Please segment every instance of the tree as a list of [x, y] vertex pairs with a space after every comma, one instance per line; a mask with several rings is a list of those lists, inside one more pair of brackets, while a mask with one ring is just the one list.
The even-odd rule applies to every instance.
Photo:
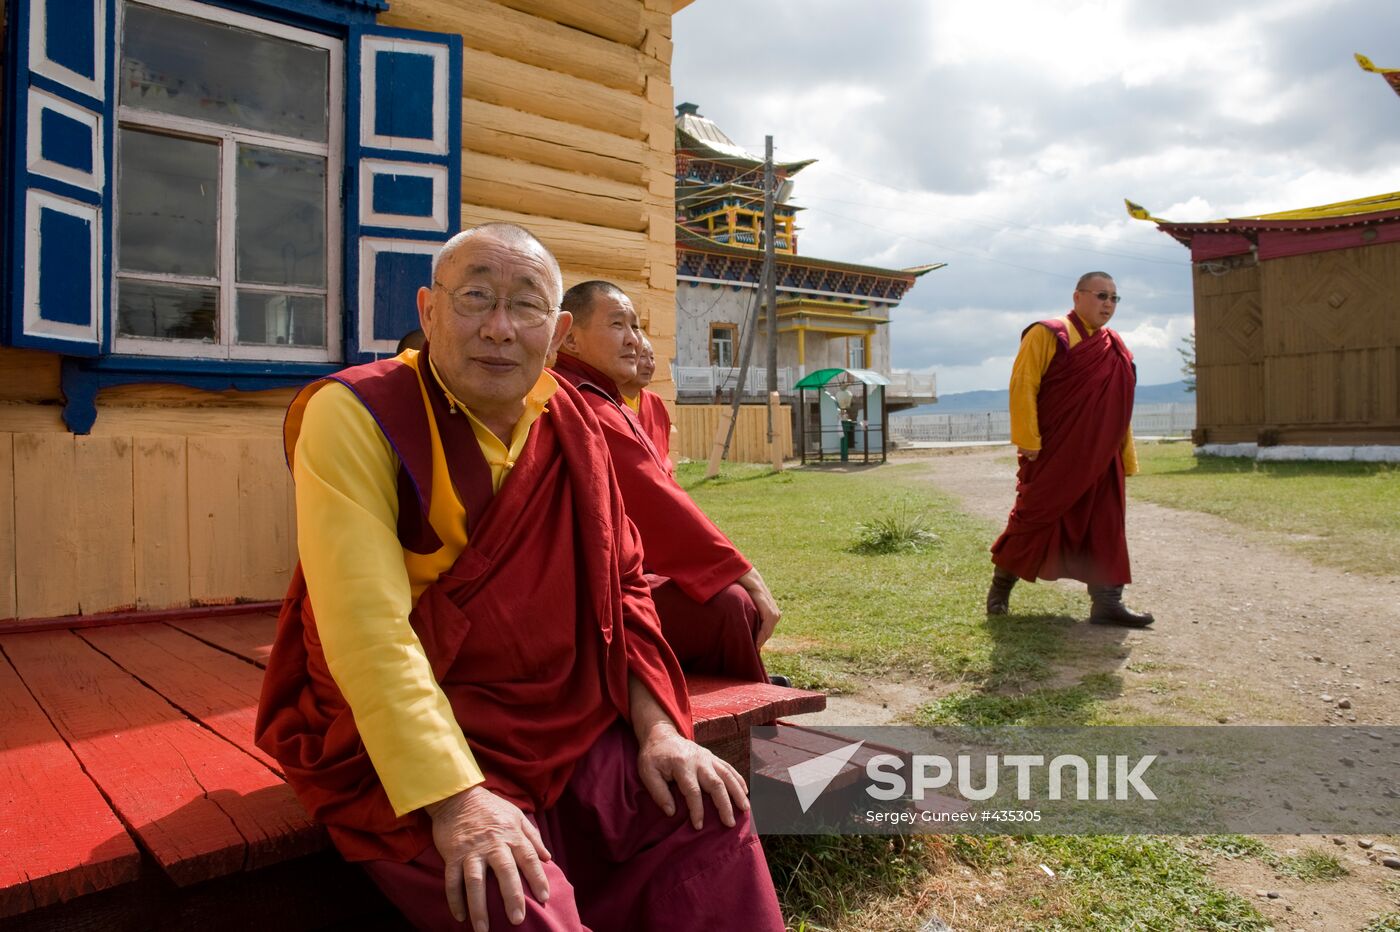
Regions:
[[1195, 336], [1194, 331], [1182, 338], [1181, 344], [1176, 350], [1182, 358], [1183, 363], [1180, 370], [1184, 377], [1186, 391], [1193, 394], [1196, 390], [1196, 349]]

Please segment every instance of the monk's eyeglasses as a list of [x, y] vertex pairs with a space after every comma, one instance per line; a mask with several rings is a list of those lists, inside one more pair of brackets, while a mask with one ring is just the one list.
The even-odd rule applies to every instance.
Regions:
[[442, 282], [434, 280], [434, 284], [448, 292], [454, 312], [459, 316], [474, 322], [482, 320], [503, 302], [510, 318], [518, 327], [531, 328], [544, 324], [551, 314], [558, 309], [541, 296], [528, 293], [505, 296], [499, 296], [489, 289], [478, 286], [466, 286], [456, 291], [450, 291]]
[[1090, 292], [1084, 289], [1079, 289], [1079, 291], [1090, 294], [1100, 301], [1108, 301], [1116, 305], [1121, 301], [1121, 296], [1116, 293], [1112, 293], [1104, 291]]

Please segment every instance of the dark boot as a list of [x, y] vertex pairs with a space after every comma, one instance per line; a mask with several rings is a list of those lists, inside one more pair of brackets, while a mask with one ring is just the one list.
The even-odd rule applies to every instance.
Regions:
[[1092, 603], [1089, 621], [1096, 624], [1107, 624], [1131, 627], [1145, 627], [1153, 624], [1155, 620], [1151, 614], [1135, 612], [1126, 607], [1122, 598], [1124, 586], [1100, 586], [1090, 585], [1088, 589]]
[[1009, 613], [1009, 598], [1013, 587], [1017, 580], [1017, 576], [999, 567], [995, 567], [992, 581], [986, 599], [986, 614], [991, 615], [1005, 615]]

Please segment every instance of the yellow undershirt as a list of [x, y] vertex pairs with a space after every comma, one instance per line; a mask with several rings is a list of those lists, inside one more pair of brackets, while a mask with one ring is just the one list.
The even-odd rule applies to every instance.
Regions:
[[[1030, 328], [1023, 339], [1013, 367], [1009, 388], [1010, 402], [1011, 440], [1017, 447], [1027, 450], [1041, 450], [1041, 438], [1038, 423], [1038, 394], [1042, 378], [1053, 360], [1058, 344], [1056, 336], [1048, 328], [1036, 325]], [[1131, 427], [1130, 425], [1123, 440], [1122, 453], [1126, 475], [1135, 475], [1139, 471]], [[1079, 332], [1067, 316], [1059, 318], [1067, 325], [1070, 349], [1082, 341]], [[1092, 334], [1096, 330], [1085, 324], [1086, 329]]]
[[[331, 381], [308, 401], [294, 455], [299, 551], [327, 665], [353, 713], [356, 726], [396, 814], [405, 814], [482, 782], [483, 777], [408, 618], [419, 594], [450, 566], [466, 542], [465, 510], [454, 493], [435, 495], [430, 520], [445, 548], [426, 557], [405, 551], [397, 538], [399, 460], [370, 413], [346, 386]], [[531, 390], [508, 447], [454, 398], [467, 417], [492, 473], [493, 489], [499, 491], [558, 384], [546, 371]], [[451, 481], [436, 481], [447, 470], [433, 424], [435, 489], [451, 490]]]
[[640, 411], [640, 391], [637, 395], [630, 397], [624, 394], [621, 396], [624, 403], [632, 410], [638, 414]]

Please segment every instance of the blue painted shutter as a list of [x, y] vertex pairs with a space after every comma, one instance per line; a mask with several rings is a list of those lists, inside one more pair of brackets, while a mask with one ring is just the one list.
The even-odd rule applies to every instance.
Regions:
[[102, 352], [109, 298], [111, 229], [114, 0], [18, 0], [10, 5], [13, 12], [5, 107], [9, 125], [5, 178], [6, 236], [4, 292], [8, 307], [3, 323], [7, 344], [89, 357]]
[[431, 258], [441, 243], [458, 231], [460, 223], [460, 164], [462, 43], [461, 36], [378, 27], [352, 28], [347, 59], [346, 230], [346, 362], [357, 363], [392, 354], [400, 337], [417, 327], [416, 289], [430, 284]]

